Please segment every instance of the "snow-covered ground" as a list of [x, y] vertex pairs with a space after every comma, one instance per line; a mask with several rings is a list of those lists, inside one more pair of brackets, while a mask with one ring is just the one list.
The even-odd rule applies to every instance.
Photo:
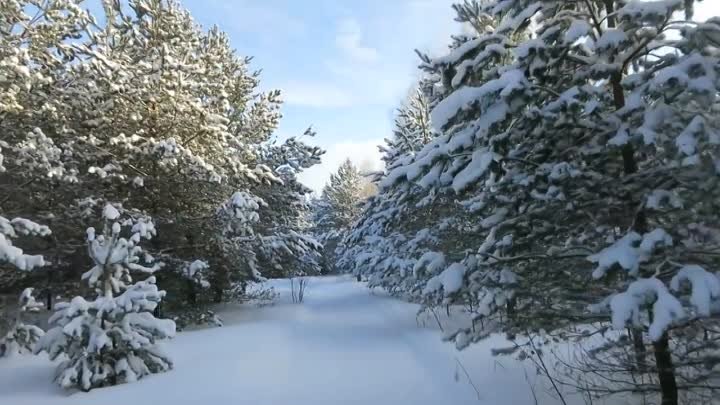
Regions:
[[[458, 353], [451, 344], [441, 342], [439, 331], [433, 329], [433, 322], [416, 319], [417, 306], [370, 292], [364, 285], [346, 277], [311, 278], [304, 304], [290, 304], [289, 299], [289, 283], [286, 279], [270, 282], [281, 295], [276, 305], [259, 308], [251, 306], [225, 307], [220, 314], [226, 323], [225, 327], [183, 332], [164, 346], [175, 360], [175, 369], [167, 373], [151, 376], [135, 383], [95, 390], [88, 393], [66, 393], [52, 383], [53, 365], [44, 357], [23, 356], [0, 360], [0, 405], [173, 405], [196, 404], [210, 405], [243, 404], [264, 405], [347, 404], [397, 405], [448, 404], [530, 405], [535, 403], [528, 380], [534, 380], [535, 372], [530, 366], [505, 357], [496, 358], [490, 355], [490, 348], [504, 345], [500, 338], [487, 340]], [[541, 405], [556, 403], [538, 381], [535, 390]], [[456, 359], [460, 360], [479, 392], [478, 396]]]

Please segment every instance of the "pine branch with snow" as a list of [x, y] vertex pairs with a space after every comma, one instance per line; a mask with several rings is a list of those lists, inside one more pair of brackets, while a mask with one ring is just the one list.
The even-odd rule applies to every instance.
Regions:
[[18, 304], [18, 308], [14, 325], [0, 340], [0, 357], [18, 354], [32, 353], [35, 346], [45, 332], [40, 328], [34, 325], [24, 323], [23, 314], [37, 311], [44, 306], [35, 300], [33, 293], [33, 288], [26, 288], [20, 295]]
[[48, 227], [23, 218], [16, 218], [9, 220], [0, 215], [0, 263], [5, 262], [9, 263], [19, 270], [24, 271], [29, 271], [35, 268], [45, 266], [46, 263], [42, 256], [25, 254], [23, 250], [13, 245], [12, 239], [22, 236], [37, 236], [44, 237], [50, 235], [51, 231]]

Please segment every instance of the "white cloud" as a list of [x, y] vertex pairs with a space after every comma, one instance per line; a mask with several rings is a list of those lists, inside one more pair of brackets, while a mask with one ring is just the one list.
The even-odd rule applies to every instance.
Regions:
[[326, 67], [338, 83], [343, 83], [353, 95], [355, 101], [360, 104], [379, 106], [385, 106], [389, 109], [393, 109], [400, 101], [414, 82], [416, 77], [415, 70], [389, 63], [379, 66], [366, 66], [334, 60], [326, 61]]
[[[418, 78], [417, 57], [413, 51], [415, 47], [436, 52], [441, 48], [440, 43], [447, 44], [450, 33], [458, 29], [452, 18], [451, 0], [409, 0], [400, 7], [403, 11], [396, 19], [382, 13], [361, 21], [351, 16], [352, 10], [343, 10], [337, 21], [333, 39], [336, 52], [324, 58], [322, 71], [329, 73], [320, 80], [316, 78], [297, 81], [279, 87], [284, 90], [284, 97], [289, 104], [318, 108], [334, 108], [367, 106], [384, 107], [386, 111], [392, 111], [404, 98], [408, 90]], [[389, 39], [381, 43], [372, 43], [364, 34], [368, 29]], [[443, 22], [428, 25], [430, 20]]]
[[335, 44], [343, 53], [347, 57], [357, 62], [368, 63], [376, 62], [378, 59], [378, 52], [375, 48], [362, 45], [363, 36], [360, 25], [355, 19], [349, 18], [344, 18], [339, 22], [335, 39]]
[[380, 139], [375, 139], [359, 142], [343, 142], [334, 144], [328, 148], [321, 164], [312, 167], [306, 171], [300, 174], [299, 178], [301, 182], [309, 187], [319, 194], [329, 178], [331, 173], [336, 172], [338, 168], [344, 160], [348, 158], [359, 168], [364, 171], [377, 171], [383, 169], [383, 163], [377, 146], [384, 142]]
[[291, 82], [284, 85], [279, 86], [282, 92], [282, 96], [286, 103], [293, 105], [321, 108], [331, 108], [346, 107], [352, 105], [354, 100], [348, 91], [339, 87], [335, 86], [330, 82]]
[[[405, 3], [394, 4], [403, 12], [396, 16], [390, 16], [385, 13], [379, 13], [375, 17], [364, 20], [362, 28], [355, 18], [346, 17], [339, 20], [335, 41], [341, 53], [325, 60], [325, 65], [330, 74], [328, 80], [336, 83], [353, 96], [353, 105], [361, 105], [384, 106], [388, 112], [392, 110], [405, 98], [409, 88], [419, 79], [420, 73], [417, 67], [419, 61], [413, 49], [417, 48], [436, 54], [445, 52], [451, 33], [459, 31], [458, 24], [453, 21], [452, 0], [410, 0]], [[375, 36], [385, 38], [381, 43], [368, 42], [368, 38], [363, 37], [363, 28], [382, 35]]]
[[[232, 23], [221, 27], [225, 30], [247, 33], [272, 33], [272, 35], [265, 35], [261, 38], [272, 41], [281, 37], [304, 35], [308, 28], [305, 22], [288, 13], [285, 8], [276, 7], [249, 0], [237, 0], [233, 1], [221, 0], [205, 0], [201, 3], [204, 10], [210, 9], [225, 16], [231, 16]], [[194, 14], [203, 14], [195, 12]]]

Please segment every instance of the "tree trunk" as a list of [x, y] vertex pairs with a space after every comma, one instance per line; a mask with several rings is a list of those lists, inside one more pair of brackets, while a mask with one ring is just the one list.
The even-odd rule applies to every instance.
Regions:
[[515, 312], [517, 302], [515, 297], [508, 299], [506, 306], [507, 316], [508, 314], [508, 319], [512, 320], [515, 318], [516, 310]]
[[223, 299], [223, 290], [221, 287], [217, 286], [213, 286], [213, 302], [216, 303], [222, 303]]
[[635, 358], [636, 365], [638, 372], [643, 373], [647, 372], [647, 364], [646, 359], [647, 351], [643, 341], [642, 330], [637, 328], [633, 328], [628, 332], [630, 332], [633, 342]]
[[196, 284], [194, 280], [187, 279], [186, 281], [187, 295], [187, 299], [189, 303], [193, 306], [197, 304], [197, 297]]
[[51, 311], [53, 307], [52, 302], [53, 298], [52, 289], [49, 284], [45, 292], [46, 306], [47, 311]]
[[[662, 395], [662, 405], [677, 405], [677, 386], [669, 346], [667, 334], [664, 334], [660, 340], [653, 343], [655, 351], [655, 358]], [[623, 72], [617, 72], [611, 76], [610, 83], [612, 89], [615, 108], [619, 110], [625, 106], [625, 100], [624, 91], [621, 84]], [[627, 143], [622, 150], [623, 167], [625, 175], [636, 173], [638, 169], [634, 148], [631, 143]], [[647, 219], [644, 211], [641, 206], [637, 211], [633, 223], [633, 229], [641, 233], [647, 232]], [[609, 28], [614, 28], [616, 24], [614, 0], [605, 0], [606, 12], [608, 16], [607, 23]], [[642, 336], [633, 332], [633, 341], [636, 351], [636, 359], [640, 360], [639, 355], [643, 353], [638, 351], [638, 344], [642, 344]], [[629, 197], [629, 209], [634, 210], [639, 205]], [[643, 368], [644, 359], [636, 365]]]
[[661, 405], [678, 405], [678, 390], [676, 382], [675, 373], [669, 346], [669, 339], [667, 331], [659, 340], [653, 343], [654, 351], [662, 397]]
[[159, 302], [158, 302], [154, 310], [153, 311], [153, 316], [157, 318], [161, 318], [163, 314], [162, 311], [161, 307], [162, 301], [161, 301]]

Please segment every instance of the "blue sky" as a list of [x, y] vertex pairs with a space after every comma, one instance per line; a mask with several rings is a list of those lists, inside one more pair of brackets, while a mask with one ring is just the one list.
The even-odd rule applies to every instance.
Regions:
[[240, 55], [254, 56], [253, 67], [262, 70], [261, 80], [265, 89], [278, 88], [282, 90], [285, 103], [283, 110], [284, 117], [277, 134], [281, 137], [300, 135], [311, 124], [318, 134], [313, 142], [328, 150], [324, 163], [302, 174], [302, 182], [318, 191], [341, 161], [348, 157], [362, 167], [381, 168], [376, 146], [390, 134], [393, 111], [408, 92], [417, 76], [415, 48], [435, 53], [440, 52], [458, 26], [453, 20], [452, 0], [182, 0], [184, 5], [205, 29], [215, 24], [230, 35], [232, 44]]

